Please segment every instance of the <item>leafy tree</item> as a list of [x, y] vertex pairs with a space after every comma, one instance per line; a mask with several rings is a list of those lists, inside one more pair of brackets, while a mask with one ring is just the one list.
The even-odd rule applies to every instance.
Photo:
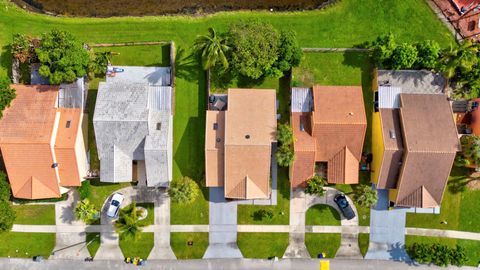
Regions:
[[80, 199], [83, 200], [91, 197], [91, 186], [89, 181], [83, 181], [80, 187], [77, 188], [78, 191], [80, 196]]
[[292, 147], [288, 145], [289, 146], [282, 145], [284, 146], [279, 147], [276, 152], [275, 155], [278, 165], [283, 166], [281, 167], [286, 167], [290, 166], [293, 162], [295, 157], [294, 154], [293, 148]]
[[95, 206], [91, 203], [90, 203], [89, 199], [84, 199], [80, 201], [79, 201], [76, 206], [74, 212], [76, 219], [81, 220], [86, 223], [88, 223], [94, 220], [96, 215], [98, 214], [98, 212], [95, 208]]
[[280, 145], [284, 145], [289, 146], [293, 145], [294, 139], [293, 131], [290, 125], [286, 123], [284, 124], [279, 124], [277, 128], [277, 131], [276, 138]]
[[3, 114], [2, 115], [3, 110], [10, 106], [10, 104], [15, 97], [16, 97], [16, 93], [14, 89], [10, 87], [11, 82], [9, 78], [5, 76], [0, 76], [0, 119], [2, 118]]
[[32, 52], [32, 47], [31, 38], [25, 35], [19, 34], [15, 34], [13, 37], [13, 41], [11, 45], [11, 50], [13, 57], [19, 61], [20, 63], [24, 63], [28, 61], [32, 56], [33, 50]]
[[197, 36], [194, 45], [194, 49], [201, 59], [202, 66], [204, 70], [209, 70], [215, 67], [219, 64], [221, 64], [221, 70], [226, 70], [229, 66], [227, 56], [227, 52], [231, 49], [227, 44], [226, 39], [217, 33], [213, 28], [208, 28], [209, 34]]
[[16, 217], [16, 213], [15, 212], [8, 201], [2, 201], [4, 200], [0, 201], [0, 214], [1, 212], [0, 219], [0, 232], [10, 231], [12, 227]]
[[440, 60], [440, 68], [444, 74], [444, 76], [448, 78], [452, 78], [459, 72], [468, 72], [472, 70], [474, 66], [478, 64], [478, 59], [479, 45], [472, 42], [472, 41], [468, 39], [458, 46], [450, 46], [449, 49], [442, 52]]
[[440, 51], [441, 49], [439, 44], [435, 41], [430, 40], [426, 40], [416, 44], [416, 48], [418, 53], [417, 58], [415, 65], [419, 68], [429, 69], [431, 70], [436, 68], [440, 57]]
[[81, 43], [69, 32], [58, 30], [52, 30], [51, 32], [45, 33], [42, 36], [39, 48], [35, 50], [40, 63], [39, 71], [40, 75], [49, 79], [50, 84], [60, 84], [66, 82], [73, 82], [78, 77], [84, 77], [87, 73], [90, 59], [87, 51], [83, 47]]
[[296, 38], [296, 34], [294, 31], [282, 30], [280, 33], [280, 43], [278, 49], [278, 57], [277, 61], [273, 64], [271, 69], [267, 71], [268, 75], [274, 77], [279, 78], [283, 76], [285, 72], [289, 71], [292, 67], [296, 67], [300, 64], [303, 54], [302, 50], [298, 43]]
[[380, 36], [373, 42], [366, 46], [372, 49], [372, 56], [375, 63], [381, 68], [388, 67], [390, 64], [391, 58], [395, 49], [397, 47], [393, 33], [391, 33], [384, 35]]
[[176, 203], [187, 204], [192, 203], [198, 197], [200, 193], [200, 189], [197, 183], [188, 177], [184, 177], [179, 180], [173, 180], [168, 191], [170, 197], [172, 201]]
[[354, 198], [357, 203], [361, 206], [370, 208], [371, 207], [377, 203], [378, 197], [376, 190], [374, 190], [368, 185], [360, 185], [355, 189]]
[[229, 29], [228, 34], [228, 43], [232, 49], [231, 54], [231, 64], [234, 71], [243, 76], [253, 79], [259, 79], [267, 73], [278, 59], [278, 48], [280, 41], [280, 36], [277, 30], [272, 25], [257, 21], [250, 21], [248, 22], [241, 22], [232, 24]]
[[122, 239], [132, 239], [137, 240], [140, 233], [145, 224], [141, 223], [139, 219], [143, 210], [137, 209], [135, 201], [133, 203], [126, 207], [120, 210], [119, 219], [115, 223], [115, 227], [117, 231]]
[[465, 135], [460, 138], [461, 147], [462, 151], [457, 154], [455, 161], [455, 165], [460, 167], [464, 166], [468, 166], [472, 164], [476, 166], [480, 165], [480, 136], [474, 135]]
[[10, 186], [7, 180], [7, 176], [4, 172], [0, 171], [0, 201], [9, 201], [9, 200], [11, 196], [11, 191]]
[[412, 67], [417, 60], [417, 57], [418, 53], [416, 47], [410, 44], [406, 43], [402, 43], [402, 44], [396, 47], [393, 52], [391, 58], [391, 62], [392, 68], [397, 70], [400, 69], [408, 69], [412, 68]]
[[307, 185], [305, 191], [308, 194], [322, 196], [326, 193], [324, 192], [326, 192], [324, 188], [327, 184], [327, 180], [317, 175], [315, 175], [307, 181]]

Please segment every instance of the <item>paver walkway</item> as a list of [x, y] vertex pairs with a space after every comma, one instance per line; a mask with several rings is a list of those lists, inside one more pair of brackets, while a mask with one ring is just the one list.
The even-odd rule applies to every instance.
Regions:
[[223, 187], [209, 188], [209, 245], [204, 255], [204, 258], [241, 258], [243, 257], [237, 245], [237, 205], [236, 201], [226, 201], [224, 197], [224, 191]]
[[[305, 245], [305, 234], [306, 230], [305, 221], [305, 212], [311, 207], [318, 204], [325, 204], [330, 206], [341, 212], [333, 200], [336, 194], [341, 193], [333, 188], [327, 188], [325, 196], [313, 196], [305, 194], [303, 190], [299, 189], [291, 191], [290, 212], [290, 234], [289, 245], [285, 251], [284, 258], [309, 258], [310, 256]], [[358, 235], [359, 231], [358, 226], [358, 214], [352, 201], [347, 197], [356, 215], [355, 219], [347, 220], [342, 217], [340, 230], [341, 236], [341, 242], [339, 250], [337, 252], [336, 257], [343, 258], [362, 258], [358, 244]]]
[[[86, 234], [83, 230], [78, 232], [56, 232], [56, 242], [53, 254], [49, 259], [60, 259], [79, 260], [83, 260], [90, 255], [86, 247]], [[55, 203], [55, 215], [56, 225], [61, 226], [71, 226], [84, 225], [84, 223], [75, 219], [74, 214], [74, 208], [79, 199], [79, 193], [75, 190], [69, 191], [67, 200], [58, 202]]]
[[377, 205], [371, 209], [370, 226], [370, 238], [369, 247], [365, 259], [395, 260], [404, 261], [411, 261], [404, 248], [405, 240], [406, 209], [398, 209], [388, 210], [389, 203], [388, 194], [388, 190], [382, 190], [378, 189], [378, 198]]

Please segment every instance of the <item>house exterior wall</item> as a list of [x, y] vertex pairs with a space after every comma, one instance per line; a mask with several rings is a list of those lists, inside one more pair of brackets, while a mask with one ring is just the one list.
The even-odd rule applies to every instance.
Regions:
[[371, 166], [371, 181], [376, 184], [378, 184], [378, 182], [383, 161], [385, 148], [384, 150], [383, 136], [380, 116], [380, 112], [374, 112], [372, 118], [372, 150], [373, 158]]
[[87, 173], [88, 168], [87, 159], [86, 147], [85, 146], [86, 144], [84, 139], [82, 125], [84, 116], [86, 115], [82, 114], [80, 120], [80, 129], [79, 127], [75, 146], [75, 152], [77, 163], [77, 167], [79, 172], [80, 182], [82, 182]]

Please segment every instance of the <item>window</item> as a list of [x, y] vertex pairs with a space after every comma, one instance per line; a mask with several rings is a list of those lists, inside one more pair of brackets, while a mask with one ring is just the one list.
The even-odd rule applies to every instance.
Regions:
[[160, 130], [161, 128], [161, 123], [157, 123], [156, 126], [156, 130]]
[[69, 119], [66, 123], [66, 128], [70, 128], [71, 124], [71, 122]]

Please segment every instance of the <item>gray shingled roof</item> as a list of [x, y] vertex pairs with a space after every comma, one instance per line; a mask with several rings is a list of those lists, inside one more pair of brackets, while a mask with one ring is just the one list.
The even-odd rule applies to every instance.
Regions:
[[[101, 164], [101, 181], [108, 182], [121, 182], [132, 181], [132, 160], [145, 160], [147, 182], [147, 186], [167, 186], [172, 176], [172, 129], [171, 100], [172, 90], [170, 86], [155, 85], [151, 83], [166, 82], [165, 76], [170, 76], [169, 72], [164, 72], [166, 68], [122, 67], [126, 72], [116, 74], [116, 76], [107, 78], [107, 82], [100, 83], [97, 98], [95, 112], [93, 120], [94, 124], [98, 151]], [[152, 80], [151, 74], [161, 75], [158, 79]]]

